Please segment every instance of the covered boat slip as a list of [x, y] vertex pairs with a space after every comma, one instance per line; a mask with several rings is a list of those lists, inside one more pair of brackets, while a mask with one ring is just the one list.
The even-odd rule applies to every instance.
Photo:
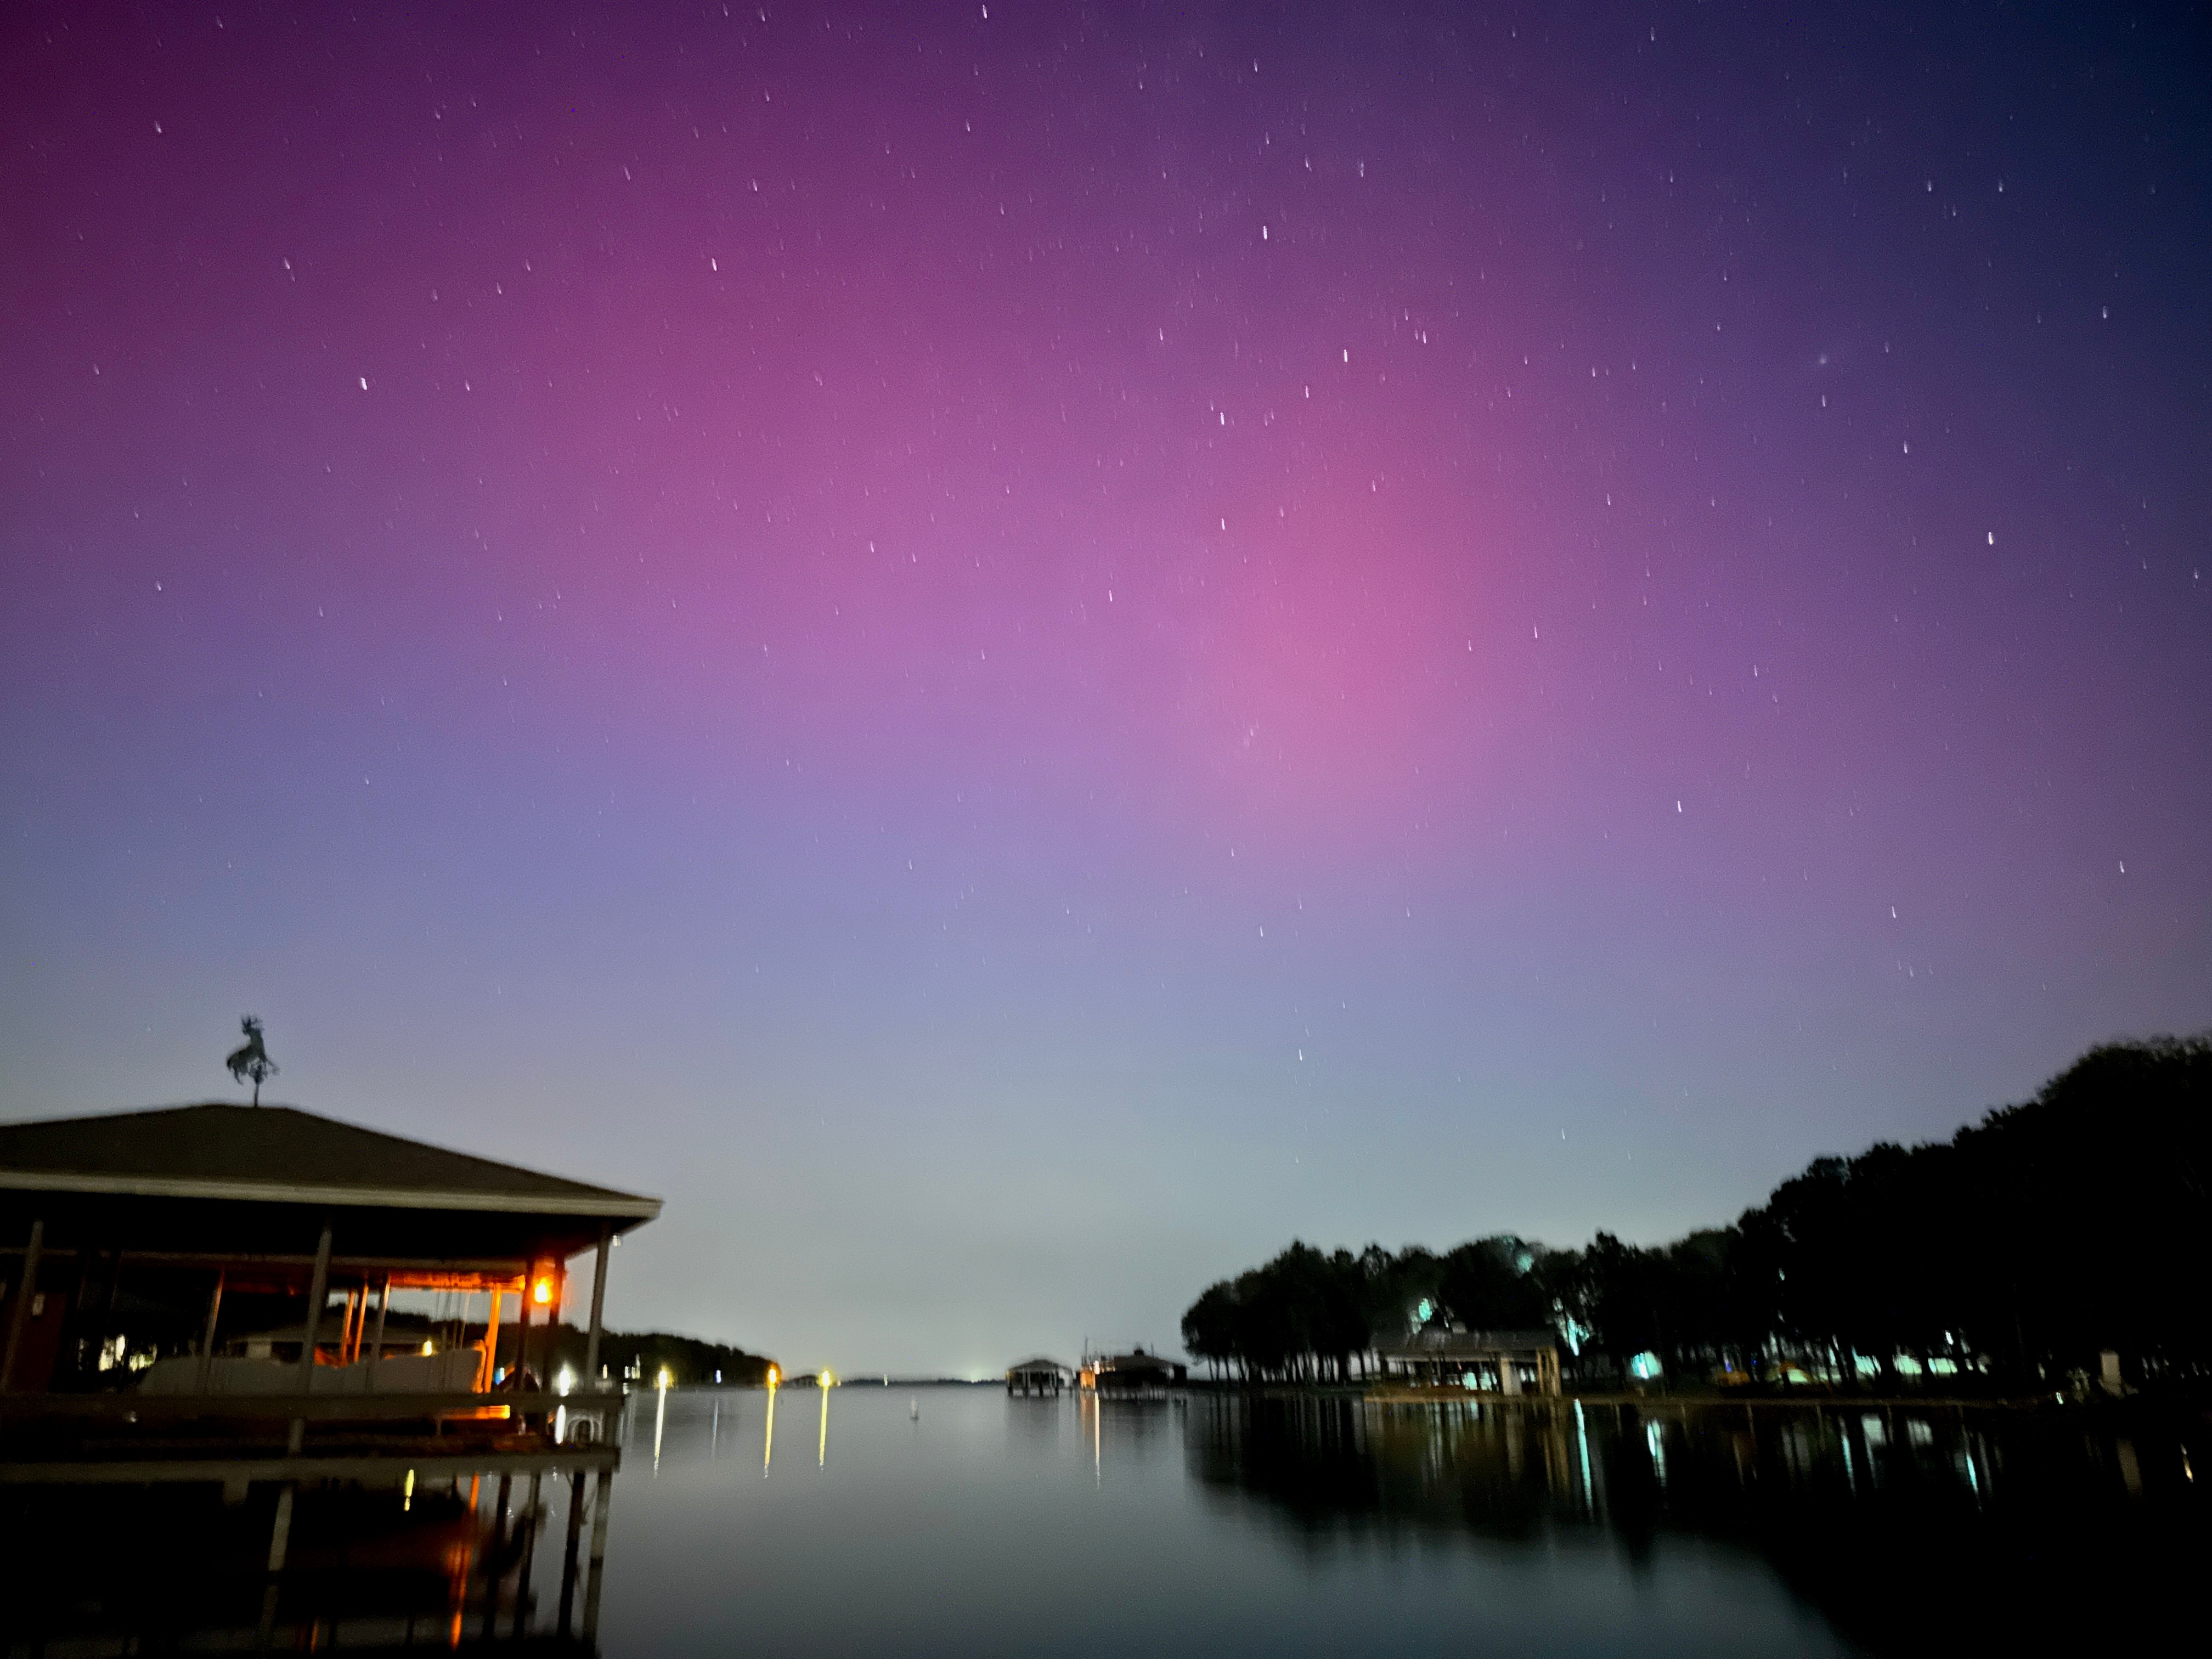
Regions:
[[[598, 1352], [610, 1249], [619, 1235], [659, 1214], [659, 1201], [460, 1153], [289, 1108], [211, 1104], [0, 1126], [1, 1422], [63, 1416], [289, 1418], [321, 1422], [460, 1413], [550, 1414], [558, 1403], [529, 1368], [562, 1304], [569, 1261], [586, 1251], [596, 1255], [582, 1389], [599, 1389]], [[393, 1293], [422, 1290], [482, 1295], [487, 1341], [453, 1352], [394, 1352], [383, 1329]], [[289, 1306], [289, 1345], [225, 1357], [225, 1305], [266, 1308]], [[121, 1294], [162, 1340], [127, 1357], [137, 1385], [120, 1393], [107, 1344]], [[518, 1303], [513, 1387], [494, 1391], [494, 1344], [507, 1297]], [[315, 1311], [315, 1340], [306, 1342], [301, 1315]]]
[[[0, 1638], [76, 1652], [121, 1633], [125, 1651], [177, 1645], [317, 1645], [326, 1640], [372, 1650], [417, 1640], [592, 1650], [613, 1477], [620, 1464], [621, 1389], [599, 1383], [597, 1360], [610, 1250], [620, 1235], [659, 1214], [659, 1201], [426, 1145], [292, 1109], [211, 1104], [0, 1126], [0, 1544], [18, 1565], [40, 1560], [40, 1585], [0, 1604]], [[586, 1370], [578, 1391], [557, 1395], [531, 1376], [530, 1362], [549, 1353], [570, 1261], [595, 1254]], [[443, 1292], [482, 1310], [464, 1323], [392, 1311], [390, 1298], [408, 1291]], [[493, 1387], [502, 1302], [517, 1300], [508, 1387]], [[550, 1631], [532, 1625], [553, 1594], [534, 1560], [557, 1571], [557, 1614]], [[124, 1554], [82, 1547], [95, 1515]], [[393, 1565], [363, 1571], [346, 1539]], [[102, 1492], [132, 1492], [109, 1516]]]

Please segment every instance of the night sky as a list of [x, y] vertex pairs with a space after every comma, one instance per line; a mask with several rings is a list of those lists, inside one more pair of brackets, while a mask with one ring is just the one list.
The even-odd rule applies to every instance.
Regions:
[[1170, 1343], [1194, 1293], [1285, 1244], [1662, 1237], [1730, 1218], [1815, 1154], [1945, 1134], [2106, 1038], [2212, 1024], [2212, 62], [2202, 9], [1905, 5], [1844, 23], [1827, 8], [712, 4], [9, 9], [0, 31], [0, 1115], [20, 1118], [238, 1096], [220, 1064], [246, 1012], [266, 1018], [276, 1100], [666, 1198], [617, 1262], [610, 1317], [732, 1340], [804, 1367], [983, 1370], [1097, 1337]]

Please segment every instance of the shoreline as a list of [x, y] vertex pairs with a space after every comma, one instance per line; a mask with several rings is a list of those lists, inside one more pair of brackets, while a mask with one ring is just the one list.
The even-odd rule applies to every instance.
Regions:
[[1334, 1400], [1389, 1406], [1477, 1405], [1547, 1413], [1573, 1406], [1652, 1415], [1681, 1416], [1697, 1413], [1791, 1412], [1830, 1414], [1906, 1412], [1945, 1416], [2191, 1418], [2206, 1415], [2208, 1406], [2201, 1400], [2165, 1395], [2059, 1401], [2046, 1394], [2027, 1395], [1732, 1395], [1707, 1392], [1569, 1391], [1553, 1396], [1449, 1388], [1359, 1385], [1240, 1384], [1192, 1382], [1177, 1391], [1194, 1395], [1221, 1395], [1272, 1399]]

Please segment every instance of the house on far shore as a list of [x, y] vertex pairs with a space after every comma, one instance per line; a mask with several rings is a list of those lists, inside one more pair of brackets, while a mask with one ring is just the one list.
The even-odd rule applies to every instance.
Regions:
[[1555, 1334], [1548, 1330], [1481, 1332], [1431, 1327], [1416, 1332], [1401, 1344], [1379, 1346], [1376, 1351], [1385, 1380], [1412, 1385], [1453, 1387], [1515, 1396], [1525, 1395], [1558, 1395], [1563, 1391]]
[[1147, 1352], [1140, 1345], [1122, 1354], [1089, 1353], [1085, 1357], [1078, 1379], [1083, 1389], [1102, 1394], [1144, 1395], [1165, 1392], [1169, 1386], [1187, 1381], [1188, 1366]]

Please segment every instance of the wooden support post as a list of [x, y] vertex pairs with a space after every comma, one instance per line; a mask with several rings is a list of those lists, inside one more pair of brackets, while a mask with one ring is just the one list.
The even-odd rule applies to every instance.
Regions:
[[496, 1639], [500, 1595], [500, 1563], [507, 1546], [512, 1476], [510, 1473], [501, 1473], [497, 1483], [491, 1547], [487, 1555], [486, 1593], [481, 1635], [487, 1641]]
[[571, 1478], [568, 1511], [562, 1588], [558, 1610], [558, 1633], [564, 1640], [571, 1634], [574, 1594], [577, 1578], [578, 1554], [584, 1503], [585, 1472], [580, 1469]]
[[583, 1386], [587, 1389], [596, 1389], [599, 1382], [599, 1357], [605, 1288], [612, 1237], [611, 1223], [603, 1222], [595, 1260], [594, 1279], [586, 1352]]
[[9, 1316], [4, 1354], [0, 1354], [0, 1395], [12, 1390], [14, 1372], [23, 1334], [36, 1291], [37, 1277], [44, 1237], [44, 1218], [32, 1221], [21, 1271]]
[[489, 1291], [486, 1341], [487, 1356], [481, 1391], [487, 1391], [496, 1385], [498, 1369], [496, 1363], [500, 1334], [502, 1294], [501, 1288], [495, 1285]]
[[[581, 1634], [587, 1648], [594, 1643], [599, 1607], [611, 1503], [611, 1471], [603, 1470], [597, 1476], [592, 1525]], [[823, 1393], [826, 1410], [827, 1392]]]
[[384, 1344], [386, 1316], [391, 1292], [391, 1275], [387, 1273], [379, 1296], [374, 1341], [368, 1356], [364, 1387], [366, 1392], [374, 1392], [377, 1367]]
[[204, 1395], [209, 1392], [211, 1376], [211, 1364], [220, 1308], [225, 1285], [226, 1272], [219, 1267], [210, 1296], [200, 1350], [196, 1392]]
[[488, 1292], [487, 1328], [474, 1381], [474, 1391], [479, 1393], [488, 1393], [492, 1387], [493, 1352], [495, 1340], [495, 1317], [498, 1302], [498, 1291], [493, 1290]]
[[523, 1291], [519, 1299], [518, 1317], [518, 1330], [514, 1365], [514, 1370], [518, 1375], [526, 1368], [531, 1310], [528, 1271], [526, 1267], [523, 1281]]
[[[315, 1363], [315, 1345], [328, 1287], [328, 1273], [332, 1240], [331, 1224], [326, 1219], [321, 1229], [311, 1279], [298, 1376], [298, 1392], [303, 1395], [313, 1393]], [[304, 1419], [295, 1419], [290, 1423], [288, 1438], [288, 1454], [296, 1455], [303, 1447]], [[289, 1518], [289, 1498], [286, 1512]]]
[[535, 1471], [531, 1475], [524, 1523], [526, 1527], [518, 1574], [514, 1611], [511, 1631], [514, 1638], [520, 1638], [526, 1632], [531, 1601], [535, 1548], [542, 1513], [542, 1473]]
[[547, 1373], [546, 1386], [552, 1387], [559, 1366], [560, 1327], [567, 1303], [568, 1265], [564, 1260], [555, 1263], [553, 1300], [548, 1310], [547, 1327], [544, 1352]]
[[279, 1598], [279, 1575], [285, 1565], [295, 1498], [294, 1484], [287, 1481], [280, 1487], [267, 1560], [267, 1582], [264, 1591], [256, 1646], [265, 1649], [272, 1645]]
[[332, 1242], [331, 1224], [326, 1220], [321, 1228], [312, 1271], [303, 1333], [303, 1343], [299, 1362], [298, 1391], [304, 1394], [312, 1392], [315, 1358], [315, 1347], [328, 1291], [329, 1267]]
[[266, 1570], [272, 1574], [281, 1571], [284, 1567], [288, 1553], [289, 1528], [295, 1502], [295, 1485], [289, 1481], [281, 1486], [270, 1539]]

